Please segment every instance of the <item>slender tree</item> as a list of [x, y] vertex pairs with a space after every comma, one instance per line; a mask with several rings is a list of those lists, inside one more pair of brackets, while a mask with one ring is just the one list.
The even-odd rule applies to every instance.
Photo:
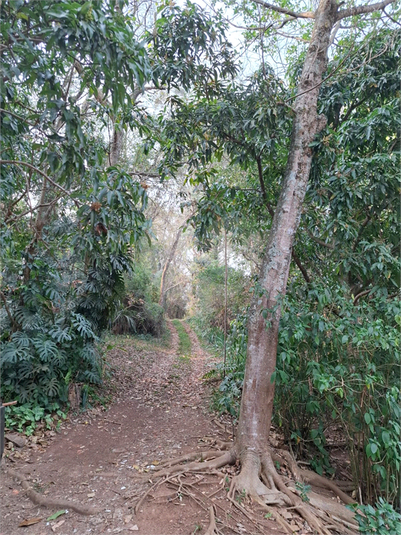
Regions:
[[259, 279], [260, 289], [254, 296], [249, 320], [247, 358], [237, 437], [235, 445], [235, 454], [241, 461], [242, 470], [234, 481], [235, 488], [241, 492], [244, 488], [253, 498], [271, 492], [260, 479], [261, 469], [267, 475], [267, 481], [273, 482], [275, 478], [273, 462], [267, 448], [273, 407], [274, 391], [273, 374], [275, 370], [281, 302], [285, 295], [295, 233], [299, 224], [304, 197], [306, 192], [312, 159], [312, 150], [310, 146], [315, 136], [326, 124], [326, 118], [319, 115], [317, 109], [319, 92], [326, 68], [331, 36], [336, 23], [347, 17], [383, 9], [393, 1], [389, 0], [380, 3], [344, 9], [334, 0], [321, 0], [315, 13], [295, 13], [261, 1], [254, 0], [265, 7], [292, 17], [314, 18], [314, 26], [299, 82], [297, 96], [293, 105], [295, 112], [290, 149], [281, 192], [266, 246]]
[[[329, 534], [331, 528], [325, 527], [320, 518], [322, 508], [330, 511], [330, 504], [313, 497], [307, 505], [283, 483], [274, 466], [274, 454], [269, 448], [269, 436], [273, 409], [274, 385], [281, 305], [285, 296], [295, 237], [300, 221], [305, 194], [307, 190], [313, 155], [312, 145], [316, 135], [327, 125], [327, 118], [318, 114], [319, 92], [325, 77], [328, 60], [328, 50], [343, 19], [385, 9], [393, 0], [355, 7], [344, 8], [342, 3], [332, 0], [321, 0], [315, 12], [297, 13], [287, 8], [256, 0], [256, 3], [285, 17], [283, 24], [299, 18], [313, 20], [313, 30], [300, 74], [296, 96], [285, 104], [292, 107], [293, 117], [291, 140], [280, 193], [265, 246], [259, 277], [259, 284], [252, 301], [249, 315], [247, 356], [237, 435], [232, 449], [216, 459], [205, 464], [205, 468], [218, 467], [240, 460], [241, 472], [234, 477], [229, 494], [232, 500], [236, 492], [245, 493], [260, 504], [291, 505], [319, 533]], [[345, 508], [337, 508], [333, 513], [345, 522], [341, 528], [333, 522], [343, 534], [357, 527]], [[299, 470], [293, 461], [287, 459], [296, 478], [323, 483], [323, 478]], [[336, 488], [336, 493], [344, 503], [353, 503], [352, 499]], [[292, 529], [285, 520], [277, 515], [277, 520], [289, 533]], [[205, 131], [204, 138], [200, 146], [207, 145], [209, 134]], [[193, 132], [188, 130], [189, 139], [194, 140]], [[200, 465], [196, 463], [192, 467], [199, 469]], [[260, 186], [263, 194], [263, 179]], [[327, 481], [326, 486], [333, 488]], [[276, 516], [275, 510], [270, 511]]]

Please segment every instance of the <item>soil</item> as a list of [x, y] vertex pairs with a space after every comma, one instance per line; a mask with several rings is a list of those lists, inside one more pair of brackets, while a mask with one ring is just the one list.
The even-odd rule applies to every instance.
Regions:
[[[201, 473], [175, 477], [159, 485], [155, 470], [159, 464], [189, 452], [217, 449], [216, 440], [227, 441], [231, 439], [231, 426], [215, 417], [210, 408], [210, 391], [203, 377], [213, 363], [213, 358], [202, 349], [195, 334], [184, 324], [192, 342], [191, 355], [178, 355], [178, 337], [173, 324], [168, 323], [171, 334], [169, 346], [127, 337], [113, 337], [116, 347], [108, 352], [107, 390], [102, 393], [113, 399], [108, 408], [100, 407], [69, 416], [56, 431], [39, 430], [21, 449], [10, 444], [6, 452], [0, 484], [1, 508], [0, 535], [14, 535], [25, 532], [31, 535], [42, 535], [55, 533], [59, 535], [112, 533], [154, 535], [201, 535], [206, 532], [210, 519], [210, 505], [214, 507], [218, 529], [225, 534], [282, 534], [281, 529], [260, 510], [245, 503], [232, 504], [227, 498], [227, 487], [236, 467], [226, 467], [213, 473]], [[48, 518], [64, 508], [59, 507], [45, 508], [34, 504], [7, 468], [24, 475], [31, 488], [45, 498], [68, 500], [73, 504], [96, 508], [96, 514], [83, 516], [70, 509], [53, 520]], [[288, 519], [299, 534], [311, 532], [296, 516]], [[135, 507], [147, 491], [148, 493], [136, 512]], [[24, 521], [33, 522], [29, 526], [19, 527]]]

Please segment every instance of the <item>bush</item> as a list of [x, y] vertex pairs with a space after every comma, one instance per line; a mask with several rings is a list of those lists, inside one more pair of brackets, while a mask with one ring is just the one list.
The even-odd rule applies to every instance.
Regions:
[[161, 337], [165, 330], [165, 322], [163, 309], [159, 304], [152, 301], [155, 289], [150, 277], [148, 269], [140, 263], [136, 263], [131, 273], [125, 277], [125, 295], [111, 323], [111, 329], [114, 334], [141, 334], [145, 335], [149, 334], [156, 337]]
[[[381, 298], [355, 305], [342, 287], [321, 287], [310, 284], [307, 289], [288, 294], [282, 313], [279, 337], [279, 346], [275, 376], [276, 386], [274, 421], [282, 430], [287, 441], [292, 441], [299, 454], [312, 453], [311, 465], [319, 473], [332, 473], [325, 435], [332, 425], [341, 425], [347, 442], [353, 478], [362, 492], [363, 497], [370, 503], [382, 496], [389, 502], [396, 500], [400, 492], [398, 475], [401, 467], [400, 433], [401, 399], [399, 380], [399, 332], [400, 312], [398, 304]], [[246, 314], [232, 322], [227, 342], [227, 359], [225, 375], [215, 396], [215, 409], [238, 416], [245, 366], [247, 339]], [[219, 364], [216, 370], [223, 377], [223, 365]]]
[[98, 338], [90, 321], [84, 316], [74, 311], [73, 302], [75, 291], [71, 286], [62, 284], [59, 273], [54, 273], [52, 286], [44, 287], [32, 278], [26, 286], [19, 290], [20, 302], [15, 299], [8, 305], [15, 323], [4, 313], [0, 315], [0, 329], [2, 336], [0, 347], [0, 364], [2, 372], [1, 395], [4, 401], [16, 399], [23, 404], [29, 402], [45, 409], [55, 403], [66, 403], [68, 399], [68, 387], [71, 382], [88, 382], [99, 383], [101, 379], [101, 355], [98, 349]]
[[375, 508], [370, 505], [357, 505], [356, 507], [352, 507], [356, 512], [355, 517], [359, 525], [359, 532], [368, 535], [401, 535], [401, 515], [395, 511], [392, 506], [381, 498], [379, 498]]

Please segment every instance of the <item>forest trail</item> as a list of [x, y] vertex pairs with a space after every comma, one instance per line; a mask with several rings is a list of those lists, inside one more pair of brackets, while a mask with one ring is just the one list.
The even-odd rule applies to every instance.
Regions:
[[[21, 532], [19, 525], [25, 520], [40, 518], [38, 522], [24, 528], [24, 532], [33, 535], [42, 535], [56, 533], [60, 535], [118, 533], [125, 535], [136, 532], [146, 535], [188, 535], [205, 533], [209, 520], [209, 510], [179, 490], [179, 484], [163, 485], [145, 499], [135, 515], [134, 506], [155, 481], [153, 470], [160, 462], [194, 451], [210, 450], [215, 439], [226, 440], [230, 438], [209, 410], [210, 396], [202, 379], [214, 359], [202, 349], [196, 336], [187, 324], [182, 323], [191, 340], [191, 355], [179, 355], [178, 333], [170, 321], [170, 344], [168, 348], [126, 337], [117, 338], [116, 346], [108, 354], [112, 375], [109, 384], [114, 401], [107, 409], [99, 408], [82, 413], [75, 418], [71, 416], [62, 424], [59, 432], [49, 440], [49, 433], [40, 434], [24, 448], [10, 455], [14, 462], [7, 460], [6, 465], [24, 475], [30, 486], [44, 497], [67, 500], [82, 506], [95, 507], [98, 512], [87, 517], [70, 510], [51, 521], [46, 520], [60, 508], [41, 508], [30, 501], [18, 482], [5, 473], [1, 475], [0, 490], [2, 513], [0, 535], [13, 535]], [[204, 494], [217, 496], [212, 500], [225, 500], [224, 477], [192, 475]], [[235, 522], [233, 531], [225, 529], [223, 533], [248, 533], [245, 522]], [[269, 533], [280, 533], [275, 524], [268, 521], [271, 526]]]

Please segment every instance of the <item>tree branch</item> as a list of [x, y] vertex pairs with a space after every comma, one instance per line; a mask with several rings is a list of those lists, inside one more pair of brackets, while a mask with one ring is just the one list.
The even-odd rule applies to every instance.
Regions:
[[18, 329], [19, 327], [19, 325], [12, 315], [7, 303], [6, 297], [2, 291], [0, 291], [0, 296], [4, 303], [4, 306], [7, 314], [13, 327], [13, 328]]
[[320, 245], [327, 248], [331, 250], [334, 250], [335, 248], [336, 247], [332, 244], [326, 242], [313, 235], [313, 233], [312, 232], [308, 230], [308, 234], [311, 239]]
[[372, 11], [382, 10], [390, 4], [395, 2], [395, 0], [383, 0], [385, 1], [374, 4], [359, 6], [342, 10], [337, 12], [336, 19], [337, 21], [348, 17], [374, 12]]
[[165, 293], [165, 294], [173, 289], [178, 286], [185, 284], [188, 281], [182, 280], [179, 281], [179, 282], [167, 288], [164, 293]]
[[354, 299], [353, 304], [354, 305], [356, 305], [359, 299], [365, 295], [366, 295], [370, 293], [372, 289], [370, 288], [365, 290], [364, 290], [357, 294]]
[[260, 157], [257, 157], [258, 174], [262, 193], [263, 198], [268, 207], [269, 212], [272, 217], [274, 216], [274, 213], [268, 201], [263, 177], [263, 172], [262, 168], [261, 159]]
[[[25, 166], [39, 174], [51, 183], [55, 187], [62, 191], [65, 194], [71, 198], [71, 194], [67, 190], [55, 182], [45, 173], [36, 167], [31, 164], [27, 162], [15, 160], [0, 160], [0, 165], [6, 164], [19, 165]], [[78, 208], [81, 204], [75, 199], [72, 199]]]
[[305, 12], [297, 13], [287, 9], [265, 2], [262, 0], [253, 0], [253, 2], [262, 6], [266, 8], [282, 14], [288, 15], [294, 18], [303, 18], [314, 19], [316, 15], [312, 12]]
[[308, 283], [312, 282], [306, 270], [301, 263], [300, 259], [299, 258], [296, 254], [294, 248], [292, 251], [292, 257], [303, 276], [305, 281]]
[[327, 77], [323, 78], [322, 79], [319, 83], [312, 87], [285, 100], [284, 104], [301, 96], [302, 95], [307, 93], [315, 89], [320, 86], [324, 83], [336, 73], [345, 62], [351, 54], [351, 53], [353, 49], [351, 47], [348, 53], [334, 70], [329, 73]]
[[14, 113], [8, 110], [6, 110], [2, 108], [0, 108], [0, 112], [3, 113], [5, 113], [14, 117], [24, 122], [30, 126], [34, 127], [35, 125], [25, 118]]

